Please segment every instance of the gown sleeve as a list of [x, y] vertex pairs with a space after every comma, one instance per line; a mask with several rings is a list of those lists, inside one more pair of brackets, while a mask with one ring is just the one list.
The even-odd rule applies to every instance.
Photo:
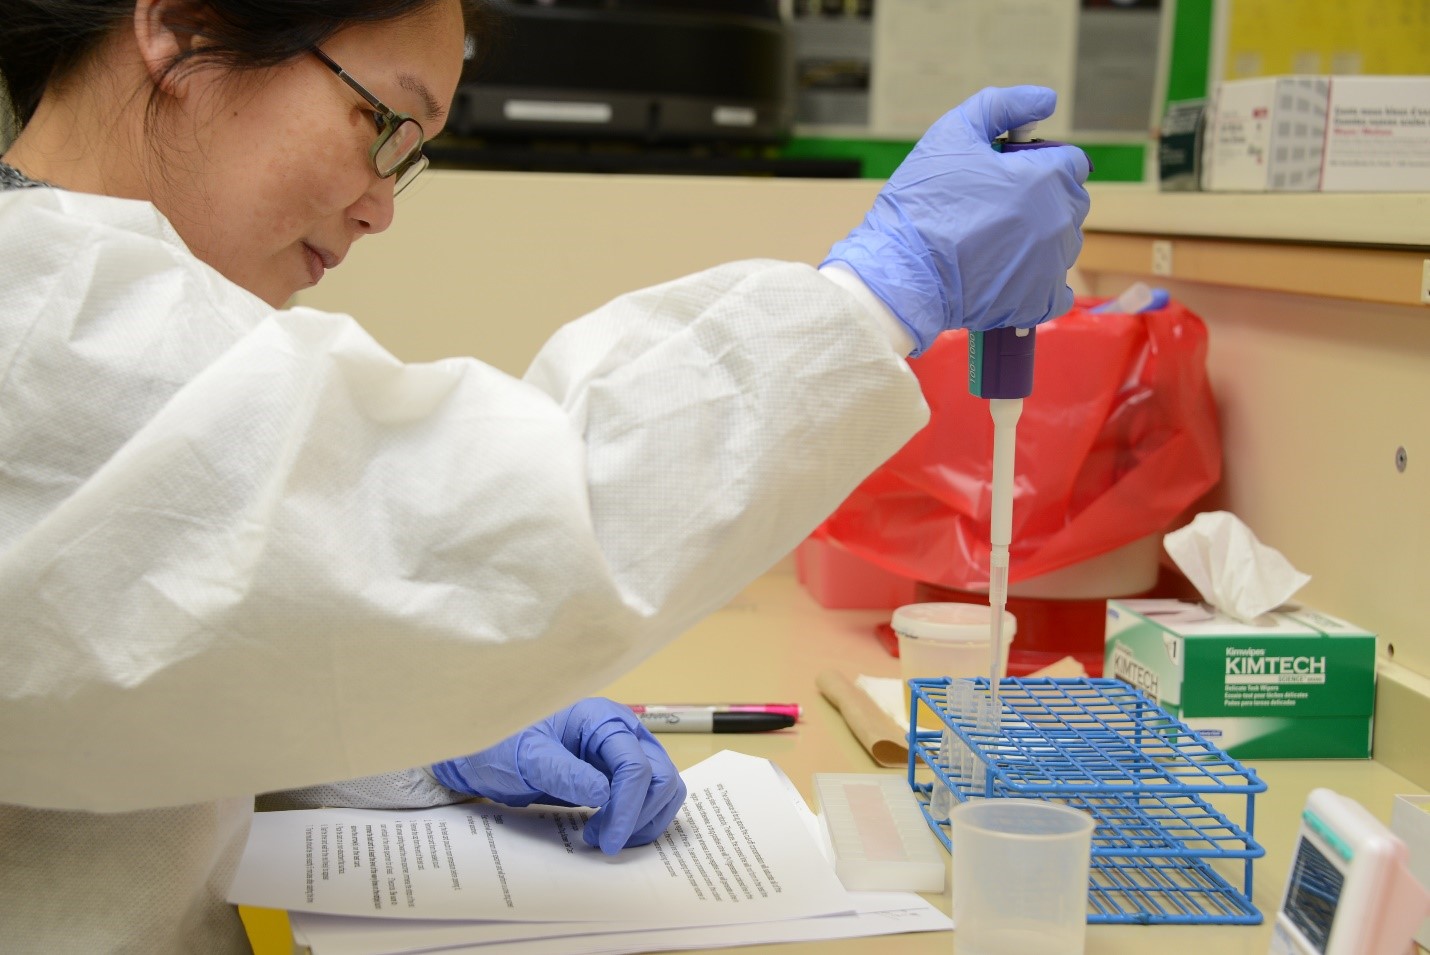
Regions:
[[[0, 509], [7, 474], [38, 474], [63, 490], [0, 517], [0, 802], [115, 812], [298, 787], [398, 771], [477, 750], [605, 685], [723, 603], [783, 556], [927, 419], [918, 384], [881, 329], [849, 294], [805, 265], [765, 261], [736, 262], [621, 297], [558, 331], [520, 380], [468, 358], [403, 365], [347, 317], [300, 308], [269, 313], [235, 332], [166, 391], [126, 405], [125, 375], [170, 353], [143, 353], [206, 325], [205, 311], [233, 306], [226, 290], [166, 288], [170, 265], [136, 277], [135, 251], [119, 241], [112, 261], [90, 261], [80, 289], [51, 314], [6, 319], [0, 430], [28, 420], [21, 460], [0, 460]], [[75, 461], [84, 428], [111, 429], [128, 415], [124, 438], [91, 467]], [[49, 407], [65, 407], [65, 421], [44, 417]]]

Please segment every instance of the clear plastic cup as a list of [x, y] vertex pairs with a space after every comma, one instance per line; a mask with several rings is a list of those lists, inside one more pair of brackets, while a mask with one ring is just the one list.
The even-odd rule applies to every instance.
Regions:
[[[988, 605], [956, 602], [908, 604], [895, 610], [890, 625], [897, 635], [906, 712], [911, 703], [912, 693], [908, 685], [908, 680], [944, 677], [957, 678], [989, 676], [991, 668], [991, 631], [992, 609]], [[1013, 615], [1004, 611], [1000, 671], [1006, 677], [1009, 648], [1016, 632], [1017, 623]], [[925, 729], [940, 729], [944, 725], [933, 712], [921, 705], [917, 717], [918, 727]]]
[[1091, 845], [1094, 820], [1089, 813], [1060, 804], [1032, 799], [992, 798], [963, 802], [950, 811], [950, 835], [952, 843], [952, 903], [957, 955], [1082, 955], [1085, 943]]

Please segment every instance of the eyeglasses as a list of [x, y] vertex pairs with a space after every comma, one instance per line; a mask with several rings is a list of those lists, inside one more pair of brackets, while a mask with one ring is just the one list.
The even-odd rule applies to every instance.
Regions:
[[310, 50], [343, 81], [373, 107], [378, 135], [369, 152], [375, 172], [379, 178], [395, 177], [394, 194], [401, 193], [428, 166], [428, 159], [423, 153], [424, 133], [420, 123], [409, 115], [395, 112], [381, 102], [321, 50], [313, 46]]

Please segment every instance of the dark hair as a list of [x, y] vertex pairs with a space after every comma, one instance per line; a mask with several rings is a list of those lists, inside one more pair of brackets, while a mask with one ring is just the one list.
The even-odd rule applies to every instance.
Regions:
[[[170, 27], [202, 38], [205, 42], [188, 47], [166, 69], [211, 64], [237, 70], [255, 70], [275, 66], [308, 51], [342, 29], [355, 24], [395, 20], [437, 2], [433, 0], [185, 0]], [[81, 65], [111, 31], [134, 14], [134, 0], [0, 0], [0, 71], [20, 127], [30, 120], [46, 87]], [[468, 34], [479, 45], [487, 43], [494, 16], [483, 0], [460, 0]]]

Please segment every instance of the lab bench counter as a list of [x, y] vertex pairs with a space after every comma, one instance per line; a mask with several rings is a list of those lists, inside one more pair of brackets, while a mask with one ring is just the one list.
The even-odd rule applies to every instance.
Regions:
[[[749, 734], [671, 734], [661, 737], [677, 766], [686, 767], [727, 748], [770, 759], [783, 769], [812, 807], [814, 772], [903, 772], [878, 768], [846, 727], [838, 711], [820, 696], [814, 681], [820, 671], [834, 666], [851, 675], [898, 677], [898, 663], [874, 637], [874, 627], [889, 616], [885, 611], [825, 610], [803, 591], [785, 564], [756, 581], [731, 602], [605, 691], [611, 698], [630, 703], [695, 702], [798, 702], [804, 707], [801, 721], [790, 730]], [[1269, 788], [1256, 798], [1254, 836], [1267, 852], [1254, 863], [1253, 902], [1265, 918], [1259, 926], [1088, 926], [1086, 955], [1206, 955], [1266, 955], [1271, 934], [1269, 919], [1278, 907], [1304, 800], [1311, 789], [1324, 786], [1356, 799], [1387, 823], [1395, 793], [1424, 793], [1423, 789], [1373, 761], [1264, 761], [1253, 764]], [[742, 947], [740, 951], [757, 955], [785, 955], [811, 948], [823, 953], [956, 953], [957, 931], [835, 941]], [[1241, 861], [1231, 859], [1222, 873], [1240, 887]], [[255, 937], [257, 955], [290, 951]], [[947, 892], [927, 897], [943, 911], [950, 910]]]

